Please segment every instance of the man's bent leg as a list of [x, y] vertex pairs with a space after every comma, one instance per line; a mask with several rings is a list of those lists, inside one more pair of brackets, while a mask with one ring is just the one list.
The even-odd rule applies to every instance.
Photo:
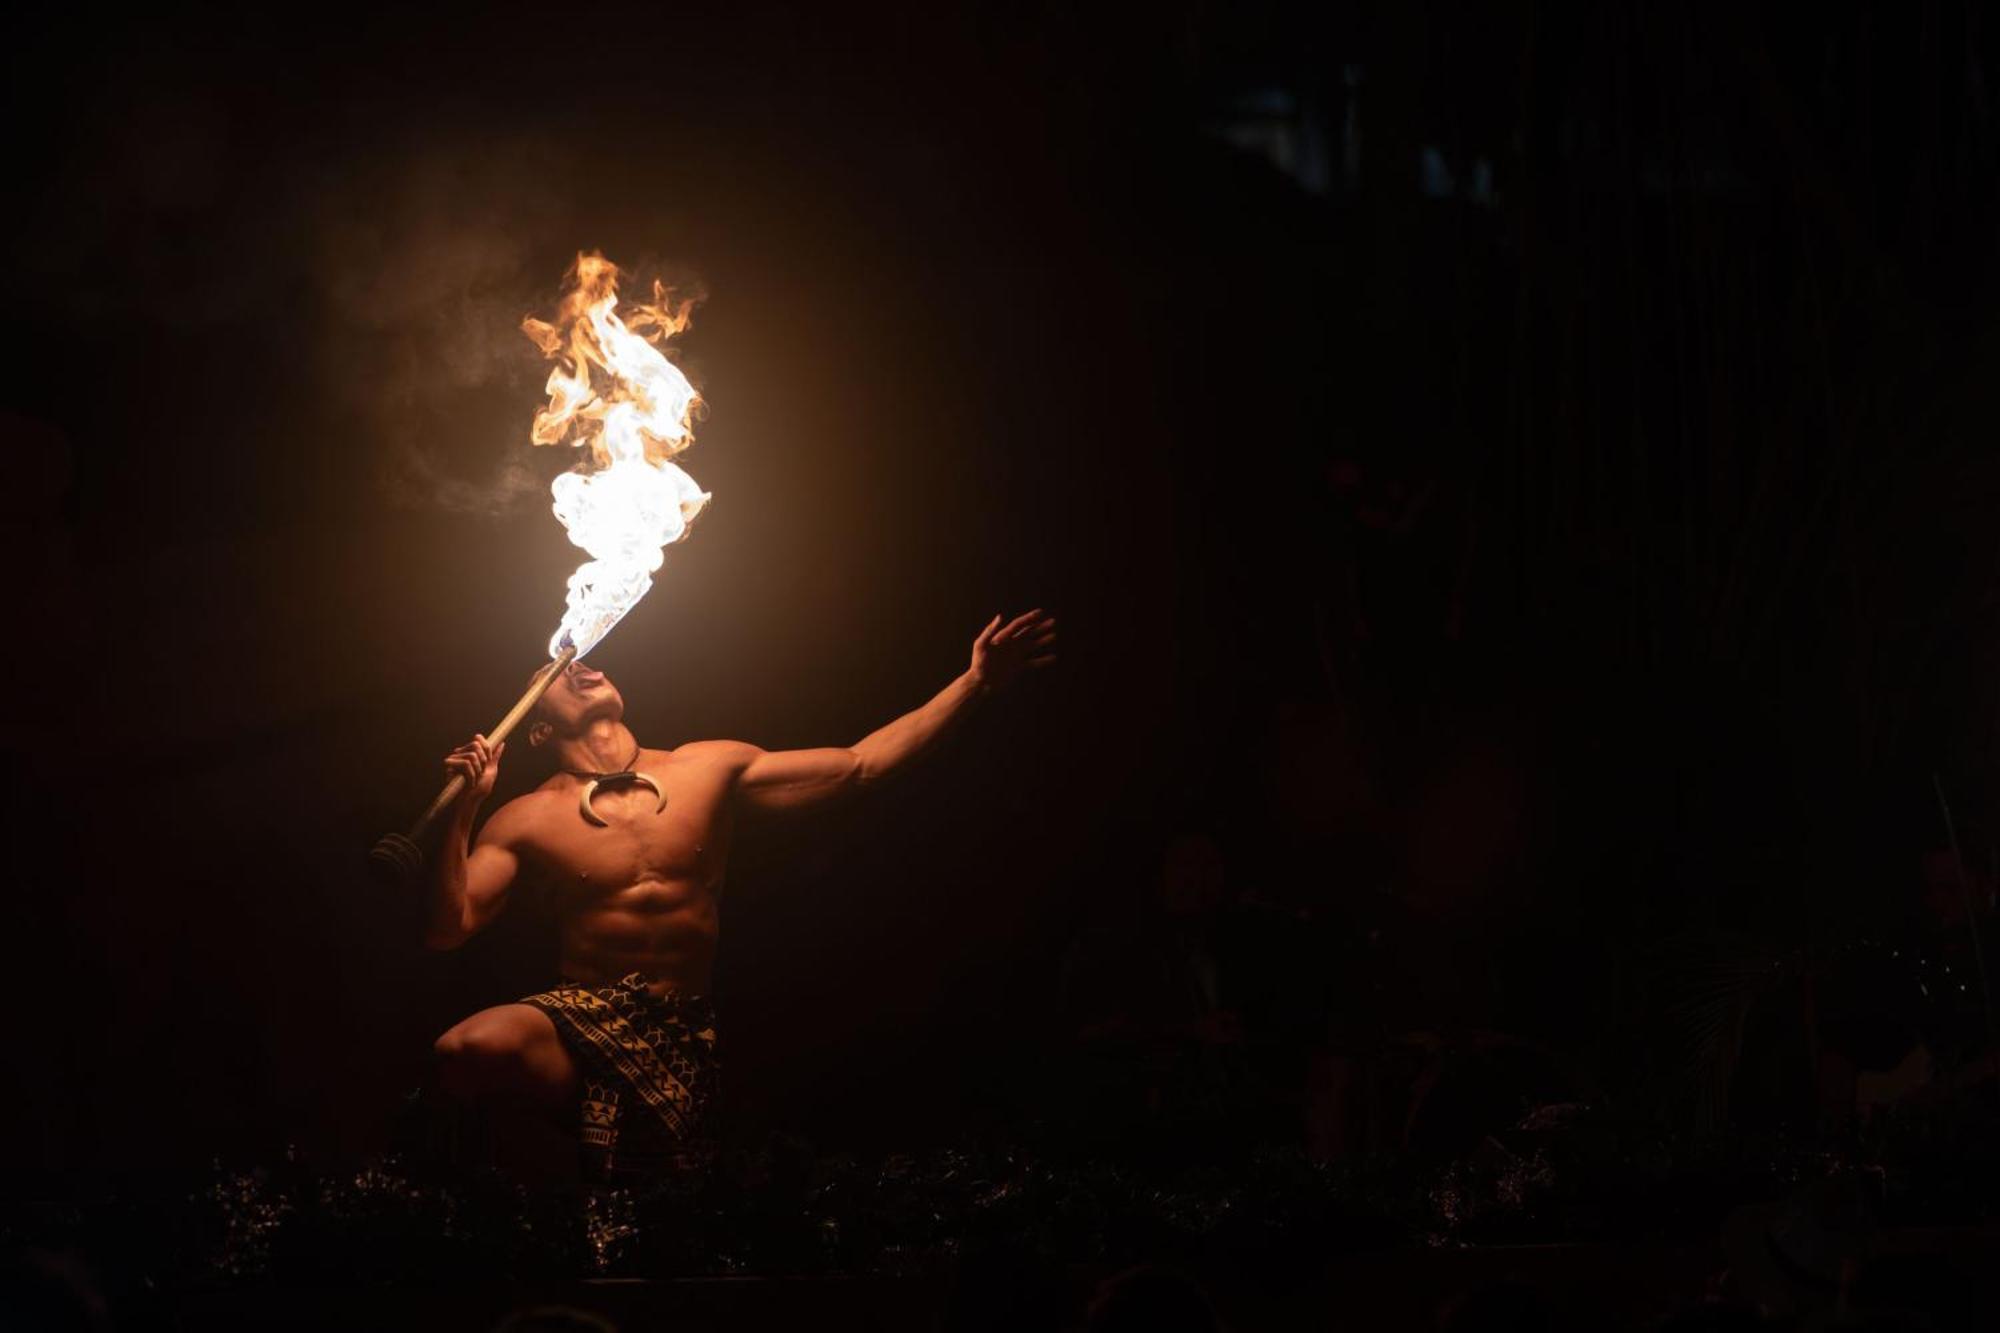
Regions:
[[578, 1104], [579, 1074], [547, 1016], [527, 1005], [514, 1004], [481, 1011], [446, 1032], [436, 1043], [438, 1088], [457, 1108], [450, 1159], [462, 1170], [495, 1167], [526, 1183], [558, 1187], [575, 1182], [578, 1164], [574, 1125]]
[[538, 1009], [524, 1004], [507, 1004], [478, 1012], [444, 1033], [435, 1043], [441, 1087], [449, 1094], [466, 1102], [505, 1102], [546, 1112], [563, 1112], [575, 1107], [579, 1076], [550, 1019]]

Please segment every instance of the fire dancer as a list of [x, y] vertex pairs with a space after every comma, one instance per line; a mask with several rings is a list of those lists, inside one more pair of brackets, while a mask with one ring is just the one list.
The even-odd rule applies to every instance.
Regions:
[[599, 1177], [643, 1165], [697, 1131], [716, 1087], [716, 1033], [709, 995], [718, 934], [718, 907], [736, 807], [786, 811], [816, 805], [892, 776], [930, 748], [981, 699], [1053, 660], [1055, 621], [1036, 609], [1004, 622], [997, 615], [974, 640], [968, 669], [926, 703], [848, 747], [773, 752], [735, 741], [694, 741], [669, 750], [645, 748], [624, 724], [622, 695], [606, 676], [578, 661], [567, 664], [538, 704], [527, 734], [530, 745], [552, 749], [560, 770], [535, 790], [502, 806], [471, 839], [476, 813], [495, 783], [505, 748], [477, 735], [446, 757], [446, 770], [467, 779], [431, 865], [429, 947], [450, 950], [495, 919], [516, 884], [533, 875], [552, 888], [559, 920], [561, 985], [472, 1015], [437, 1039], [441, 1084], [455, 1099], [580, 1116], [585, 1161]]

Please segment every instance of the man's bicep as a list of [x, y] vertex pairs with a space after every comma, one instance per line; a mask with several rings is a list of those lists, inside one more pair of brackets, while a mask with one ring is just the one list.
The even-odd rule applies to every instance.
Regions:
[[755, 807], [770, 809], [796, 808], [830, 796], [851, 786], [860, 774], [860, 760], [852, 750], [840, 747], [777, 751], [755, 751], [739, 778], [739, 792]]
[[520, 871], [520, 859], [514, 848], [505, 839], [483, 835], [467, 857], [465, 872], [467, 928], [476, 930], [492, 919], [504, 904], [508, 892]]

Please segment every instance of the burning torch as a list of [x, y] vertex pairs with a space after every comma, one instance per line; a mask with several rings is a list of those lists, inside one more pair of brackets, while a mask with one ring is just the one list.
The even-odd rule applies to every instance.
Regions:
[[[700, 399], [682, 371], [663, 355], [661, 345], [688, 326], [693, 300], [674, 300], [657, 281], [650, 302], [635, 302], [622, 317], [618, 310], [617, 267], [599, 254], [579, 254], [554, 323], [528, 317], [522, 330], [554, 363], [546, 385], [549, 403], [535, 415], [530, 437], [535, 445], [569, 444], [584, 453], [577, 465], [552, 482], [553, 508], [573, 543], [591, 556], [569, 578], [566, 615], [549, 643], [550, 660], [486, 738], [496, 746], [522, 721], [569, 664], [591, 650], [651, 587], [666, 546], [678, 540], [710, 497], [671, 459], [692, 444], [692, 421]], [[377, 842], [370, 859], [378, 871], [399, 879], [415, 877], [425, 867], [425, 842], [463, 792], [466, 778], [453, 776], [406, 833], [391, 833]]]

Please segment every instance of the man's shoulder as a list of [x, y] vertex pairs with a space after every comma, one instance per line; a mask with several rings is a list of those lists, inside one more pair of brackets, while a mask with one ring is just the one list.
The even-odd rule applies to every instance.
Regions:
[[763, 752], [759, 747], [738, 741], [717, 739], [685, 742], [670, 751], [671, 758], [676, 762], [735, 767], [746, 765]]
[[498, 807], [488, 818], [482, 833], [483, 837], [504, 838], [517, 834], [535, 823], [554, 805], [561, 803], [563, 799], [553, 778], [543, 785], [513, 798]]

